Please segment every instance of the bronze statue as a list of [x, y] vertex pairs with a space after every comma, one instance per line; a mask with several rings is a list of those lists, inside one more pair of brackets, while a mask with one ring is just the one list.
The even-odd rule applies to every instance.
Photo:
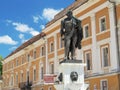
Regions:
[[81, 49], [81, 41], [83, 37], [83, 33], [81, 25], [81, 21], [74, 17], [72, 11], [69, 10], [66, 15], [67, 15], [67, 19], [66, 17], [65, 19], [61, 21], [61, 31], [60, 29], [61, 36], [63, 41], [64, 39], [65, 54], [65, 59], [69, 59], [67, 60], [71, 59], [69, 58], [69, 54], [71, 51], [71, 58], [72, 60], [75, 59], [75, 50], [76, 48]]

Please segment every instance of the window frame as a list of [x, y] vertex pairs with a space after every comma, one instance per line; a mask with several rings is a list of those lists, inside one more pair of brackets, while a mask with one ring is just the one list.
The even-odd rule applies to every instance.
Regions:
[[43, 63], [40, 63], [40, 65], [39, 69], [40, 67], [39, 71], [40, 75], [39, 73], [39, 79], [41, 82], [44, 78], [44, 67]]
[[[103, 16], [99, 18], [99, 26], [100, 32], [102, 32], [106, 31], [107, 27], [106, 22], [107, 24], [106, 20], [106, 16]], [[104, 19], [105, 19], [105, 28], [106, 29], [102, 30], [102, 25], [101, 20]]]
[[[35, 67], [33, 70], [33, 81], [34, 81], [38, 80], [36, 78], [37, 74], [36, 69]], [[35, 72], [34, 73], [34, 71], [35, 71]]]
[[14, 86], [14, 77], [15, 76], [11, 75], [11, 79], [10, 84], [12, 86]]
[[37, 55], [36, 48], [33, 52], [33, 58], [36, 59], [37, 57]]
[[30, 54], [27, 54], [27, 60], [29, 63], [30, 59]]
[[[86, 50], [84, 53], [84, 57], [86, 65], [86, 71], [91, 71], [92, 69], [92, 54], [91, 50]], [[87, 58], [87, 54], [89, 54], [89, 60], [90, 58], [89, 62], [90, 66], [89, 64], [89, 68], [88, 70], [88, 65], [87, 61], [88, 63]]]
[[24, 64], [24, 55], [22, 55], [21, 58], [21, 64]]
[[18, 83], [18, 73], [16, 73], [16, 86]]
[[104, 79], [100, 81], [101, 90], [104, 90], [103, 87], [104, 89], [103, 82], [107, 82], [107, 90], [108, 90], [108, 80], [106, 79]]
[[[109, 44], [104, 44], [106, 45], [102, 45], [100, 49], [101, 49], [101, 63], [102, 65], [101, 64], [102, 68], [105, 68], [110, 66], [110, 51]], [[105, 64], [104, 61], [105, 63], [103, 54], [103, 52], [104, 54], [103, 49], [107, 48], [108, 49], [107, 53], [108, 57], [107, 55], [108, 60], [107, 61], [108, 65], [103, 65]]]
[[[85, 24], [83, 27], [84, 38], [88, 38], [90, 36], [89, 29], [89, 24]], [[88, 27], [88, 36], [86, 36], [86, 27]]]
[[60, 35], [59, 40], [59, 49], [63, 48], [64, 46], [64, 39], [63, 41]]
[[28, 75], [30, 80], [30, 73], [28, 69], [26, 72], [26, 82], [28, 78]]
[[45, 54], [45, 46], [41, 46], [40, 52], [41, 50], [40, 54], [41, 52], [40, 56], [44, 56]]
[[24, 76], [23, 72], [21, 72], [20, 77], [20, 82], [23, 82], [24, 80]]
[[16, 62], [16, 66], [20, 65], [19, 64], [19, 61], [17, 57]]
[[53, 52], [54, 50], [54, 45], [53, 41], [51, 42], [50, 43], [50, 52]]
[[50, 63], [50, 74], [54, 74], [54, 63]]
[[49, 85], [48, 90], [52, 90], [52, 86], [50, 86]]

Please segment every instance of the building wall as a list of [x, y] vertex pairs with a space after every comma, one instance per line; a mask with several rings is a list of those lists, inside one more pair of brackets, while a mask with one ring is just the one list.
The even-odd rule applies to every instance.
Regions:
[[93, 77], [90, 78], [85, 81], [90, 83], [90, 88], [89, 86], [90, 90], [94, 90], [95, 89], [95, 85], [97, 90], [102, 90], [101, 87], [101, 81], [103, 80], [107, 80], [108, 84], [108, 90], [119, 90], [119, 82], [118, 75], [112, 74], [114, 75], [104, 75]]

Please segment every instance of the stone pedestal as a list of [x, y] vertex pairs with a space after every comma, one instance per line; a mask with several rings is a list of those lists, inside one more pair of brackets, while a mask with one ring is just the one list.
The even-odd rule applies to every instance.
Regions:
[[[81, 63], [81, 60], [68, 60], [66, 61], [61, 62], [60, 66], [59, 67], [59, 73], [62, 73], [63, 80], [62, 80], [61, 84], [55, 85], [56, 90], [86, 90], [85, 87], [86, 86], [84, 82], [84, 66], [87, 64]], [[78, 79], [76, 81], [72, 81], [70, 76], [71, 74], [71, 72], [76, 72], [78, 75]]]

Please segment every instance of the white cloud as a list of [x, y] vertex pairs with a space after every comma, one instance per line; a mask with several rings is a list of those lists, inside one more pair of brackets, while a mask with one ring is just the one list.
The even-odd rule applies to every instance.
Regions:
[[30, 34], [34, 36], [39, 34], [39, 32], [37, 31], [30, 31]]
[[12, 20], [6, 19], [8, 20], [5, 20], [7, 26], [12, 23]]
[[7, 19], [6, 22], [8, 23], [12, 23], [12, 20]]
[[19, 38], [20, 38], [22, 43], [26, 42], [27, 41], [24, 36], [24, 34], [19, 34]]
[[35, 30], [33, 29], [35, 28], [30, 27], [26, 24], [24, 24], [20, 23], [16, 22], [11, 23], [14, 25], [12, 26], [16, 26], [14, 28], [18, 31], [22, 32], [23, 33], [29, 33], [34, 36], [35, 34], [36, 36], [39, 32]]
[[56, 10], [52, 8], [45, 8], [43, 11], [43, 12], [42, 16], [47, 20], [49, 21], [53, 19], [55, 15], [61, 11], [62, 10], [64, 10], [62, 8], [57, 10]]
[[34, 16], [33, 17], [33, 22], [35, 23], [39, 23], [40, 20], [44, 20], [44, 18], [42, 16], [38, 15]]
[[41, 16], [39, 16], [40, 21], [41, 20], [43, 20], [45, 19]]
[[12, 38], [7, 35], [3, 36], [0, 36], [0, 43], [2, 44], [6, 44], [15, 45], [19, 42], [12, 40]]
[[21, 39], [25, 38], [24, 37], [24, 34], [20, 34], [19, 37]]
[[40, 28], [43, 29], [45, 28], [45, 25], [40, 25]]
[[11, 51], [12, 51], [16, 49], [18, 47], [14, 46], [8, 49]]
[[16, 27], [14, 28], [18, 31], [23, 32], [27, 32], [32, 30], [34, 29], [25, 24], [13, 22], [12, 24], [14, 24], [12, 25]]
[[38, 23], [39, 21], [39, 16], [33, 16], [33, 19], [34, 23]]

